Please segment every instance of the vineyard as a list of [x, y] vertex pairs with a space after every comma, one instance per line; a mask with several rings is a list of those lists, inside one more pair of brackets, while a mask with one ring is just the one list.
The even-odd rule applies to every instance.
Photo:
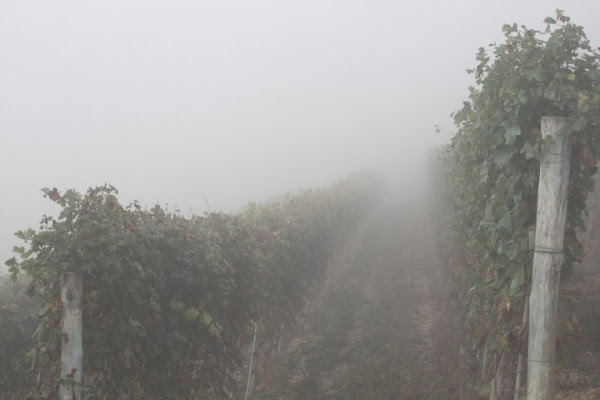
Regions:
[[[262, 335], [281, 336], [281, 325], [289, 326], [302, 308], [309, 289], [322, 278], [327, 259], [334, 248], [354, 226], [377, 192], [376, 182], [367, 177], [357, 177], [322, 190], [308, 191], [270, 205], [251, 204], [239, 214], [214, 213], [186, 218], [156, 206], [148, 211], [137, 204], [123, 206], [118, 202], [116, 189], [106, 186], [91, 189], [84, 195], [71, 191], [44, 190], [45, 196], [63, 208], [58, 218], [43, 217], [38, 231], [29, 230], [18, 233], [28, 247], [16, 248], [21, 260], [11, 259], [8, 263], [14, 276], [24, 272], [28, 280], [27, 293], [36, 300], [40, 322], [34, 334], [33, 347], [27, 353], [28, 364], [35, 379], [11, 379], [12, 365], [3, 362], [5, 395], [14, 391], [16, 397], [30, 392], [31, 398], [53, 399], [58, 386], [66, 383], [60, 375], [61, 329], [62, 306], [59, 285], [67, 272], [80, 272], [83, 282], [82, 298], [84, 369], [83, 396], [104, 399], [227, 398], [235, 393], [237, 372], [243, 363], [242, 351], [252, 338], [253, 326], [259, 322]], [[13, 319], [21, 316], [24, 329], [31, 326], [31, 306], [16, 311], [12, 319], [1, 319], [2, 327], [15, 337]], [[3, 354], [23, 349], [3, 340]], [[34, 381], [34, 387], [21, 386]]]
[[[25, 244], [8, 263], [13, 280], [0, 282], [0, 386], [5, 399], [78, 399], [277, 399], [282, 400], [345, 399], [521, 399], [587, 399], [598, 398], [600, 388], [597, 310], [592, 305], [599, 299], [598, 244], [600, 197], [593, 194], [600, 143], [600, 52], [592, 48], [582, 29], [558, 9], [543, 32], [514, 24], [502, 27], [506, 42], [479, 49], [469, 100], [454, 115], [457, 131], [450, 144], [437, 151], [430, 161], [431, 184], [405, 189], [420, 193], [388, 192], [377, 176], [359, 174], [325, 188], [303, 191], [266, 204], [250, 204], [238, 212], [187, 216], [161, 208], [119, 203], [117, 190], [107, 184], [82, 194], [73, 190], [43, 189], [44, 196], [61, 208], [58, 217], [43, 216], [37, 229], [27, 229], [16, 234]], [[557, 179], [541, 179], [562, 162], [566, 164], [562, 221], [556, 248], [540, 245], [548, 192], [561, 189]], [[71, 308], [82, 319], [82, 362], [65, 370], [64, 349], [78, 341], [64, 330]], [[549, 323], [538, 323], [539, 304], [545, 292], [549, 299]], [[73, 275], [81, 287], [81, 301], [63, 288]], [[535, 355], [539, 331], [551, 347]], [[550, 279], [545, 277], [541, 260], [549, 260]], [[551, 136], [546, 129], [549, 121], [559, 121]], [[537, 386], [532, 376], [552, 375]]]

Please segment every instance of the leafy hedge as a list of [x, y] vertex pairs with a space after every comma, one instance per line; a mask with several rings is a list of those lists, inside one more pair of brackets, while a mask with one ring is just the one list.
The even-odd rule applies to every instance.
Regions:
[[39, 305], [41, 321], [35, 335], [37, 343], [30, 354], [37, 373], [37, 385], [32, 391], [34, 398], [51, 399], [55, 395], [60, 367], [60, 314], [59, 280], [65, 271], [81, 271], [84, 279], [83, 317], [84, 323], [84, 393], [112, 399], [149, 399], [226, 398], [235, 388], [235, 372], [243, 364], [242, 350], [252, 335], [252, 322], [259, 320], [264, 329], [275, 331], [283, 321], [292, 322], [302, 308], [307, 291], [322, 275], [332, 249], [367, 208], [375, 192], [372, 177], [360, 176], [341, 182], [327, 189], [307, 191], [270, 205], [251, 205], [239, 214], [212, 213], [187, 218], [177, 213], [168, 212], [158, 206], [146, 211], [137, 202], [125, 207], [118, 202], [116, 189], [110, 186], [97, 187], [82, 195], [72, 190], [62, 193], [55, 189], [44, 189], [44, 195], [62, 208], [58, 218], [43, 216], [39, 231], [29, 230], [17, 233], [28, 246], [16, 249], [22, 261], [12, 259], [7, 262], [14, 276], [21, 271], [31, 278], [30, 290]]
[[[600, 54], [590, 46], [582, 27], [572, 24], [562, 11], [557, 10], [556, 18], [546, 18], [547, 29], [542, 32], [515, 25], [504, 25], [505, 43], [491, 45], [490, 51], [481, 48], [477, 56], [478, 65], [470, 72], [475, 75], [476, 87], [471, 87], [469, 99], [454, 116], [458, 131], [443, 157], [439, 176], [444, 206], [445, 251], [454, 277], [457, 295], [463, 307], [467, 346], [482, 350], [487, 347], [492, 353], [525, 350], [527, 329], [522, 317], [530, 280], [535, 231], [540, 148], [545, 145], [541, 137], [540, 124], [542, 116], [565, 116], [566, 120], [564, 131], [572, 135], [573, 147], [565, 240], [565, 271], [569, 271], [583, 253], [575, 233], [584, 228], [585, 199], [594, 186], [592, 176], [597, 171], [596, 158], [600, 151]], [[488, 365], [488, 371], [493, 371], [495, 365]]]
[[15, 282], [10, 281], [4, 277], [0, 277], [0, 386], [2, 390], [2, 398], [8, 400], [23, 399], [35, 382], [34, 377], [28, 373], [30, 366], [26, 359], [26, 354], [34, 343], [31, 337], [37, 325], [37, 309], [33, 300], [26, 294], [27, 284], [22, 278]]

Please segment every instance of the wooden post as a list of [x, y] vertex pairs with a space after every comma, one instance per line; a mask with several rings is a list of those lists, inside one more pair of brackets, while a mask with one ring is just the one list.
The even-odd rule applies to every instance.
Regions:
[[482, 374], [481, 378], [484, 379], [486, 379], [487, 373], [487, 360], [488, 352], [488, 348], [487, 345], [484, 349], [482, 364]]
[[82, 365], [83, 357], [82, 332], [82, 310], [81, 306], [82, 290], [82, 278], [80, 273], [72, 272], [66, 272], [63, 276], [60, 283], [61, 299], [63, 307], [62, 330], [61, 357], [61, 383], [59, 387], [59, 400], [81, 400]]
[[504, 378], [506, 355], [506, 351], [502, 351], [500, 358], [497, 364], [494, 372], [494, 376], [491, 381], [491, 385], [490, 400], [498, 400], [503, 398], [504, 386]]
[[[519, 400], [521, 397], [521, 376], [523, 373], [523, 353], [521, 350], [521, 345], [519, 342], [519, 355], [517, 361], [517, 370], [515, 378], [515, 395], [513, 396], [513, 400]], [[521, 334], [525, 332], [525, 327], [529, 327], [529, 304], [526, 300], [523, 309], [523, 318], [522, 322], [523, 324], [521, 329], [519, 329], [519, 337], [521, 337]], [[528, 300], [529, 291], [527, 290], [525, 293], [525, 299]]]
[[281, 354], [281, 349], [282, 339], [284, 327], [284, 323], [282, 323], [279, 331], [277, 347], [277, 354]]
[[253, 364], [255, 350], [256, 346], [256, 342], [258, 331], [258, 323], [254, 322], [254, 335], [251, 354], [249, 367], [248, 376], [245, 394], [244, 396], [244, 400], [248, 398], [250, 392]]
[[541, 117], [542, 138], [553, 138], [553, 145], [542, 148], [538, 194], [536, 230], [531, 289], [529, 304], [528, 370], [527, 400], [554, 400], [554, 370], [556, 338], [558, 291], [560, 279], [560, 271], [564, 260], [563, 249], [567, 207], [570, 166], [571, 138], [568, 134], [559, 133], [564, 124], [564, 117]]
[[[520, 349], [521, 347], [519, 344], [519, 349], [515, 382], [515, 390], [513, 400], [520, 400], [521, 379], [523, 366], [523, 353]], [[524, 327], [528, 327], [529, 309], [529, 304], [526, 300], [524, 307], [523, 316], [522, 320], [523, 328], [519, 330], [524, 333]]]
[[517, 363], [517, 367], [515, 375], [515, 387], [514, 391], [513, 400], [519, 400], [520, 398], [521, 374], [522, 376], [523, 355], [520, 351], [518, 354]]

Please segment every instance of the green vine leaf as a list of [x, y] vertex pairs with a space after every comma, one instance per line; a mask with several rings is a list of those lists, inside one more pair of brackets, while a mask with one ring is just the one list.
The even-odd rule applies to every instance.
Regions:
[[505, 36], [504, 43], [492, 44], [488, 50], [480, 48], [476, 57], [476, 67], [472, 69], [476, 79], [476, 86], [469, 88], [469, 99], [454, 115], [457, 132], [441, 161], [439, 172], [440, 197], [444, 200], [443, 212], [440, 216], [444, 232], [446, 254], [466, 321], [465, 334], [468, 344], [479, 343], [481, 347], [496, 348], [517, 344], [506, 339], [512, 326], [519, 326], [526, 297], [525, 289], [530, 279], [532, 256], [534, 246], [540, 150], [549, 145], [549, 140], [541, 140], [540, 121], [543, 116], [563, 116], [567, 119], [563, 132], [573, 136], [573, 149], [565, 242], [565, 276], [583, 253], [576, 234], [584, 228], [585, 199], [593, 188], [597, 154], [600, 149], [600, 54], [592, 48], [582, 28], [572, 23], [562, 10], [556, 10], [556, 18], [548, 17], [543, 21], [548, 25], [544, 33], [515, 24], [505, 24], [502, 29]]

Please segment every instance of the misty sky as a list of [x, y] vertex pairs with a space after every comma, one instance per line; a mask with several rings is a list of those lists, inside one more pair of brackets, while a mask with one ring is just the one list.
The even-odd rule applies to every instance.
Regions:
[[[449, 114], [460, 107], [472, 78], [464, 70], [473, 66], [477, 48], [502, 39], [501, 25], [514, 22], [543, 29], [543, 18], [563, 8], [575, 23], [583, 25], [594, 47], [600, 44], [600, 3], [593, 1], [444, 1], [314, 0], [161, 1], [151, 0], [54, 1], [2, 0], [0, 4], [0, 254], [1, 265], [16, 242], [11, 234], [20, 229], [36, 226], [42, 214], [56, 211], [47, 200], [41, 198], [40, 187], [76, 188], [81, 191], [107, 182], [119, 188], [123, 203], [136, 199], [149, 206], [157, 202], [187, 212], [203, 213], [207, 208], [204, 196], [213, 209], [231, 211], [250, 201], [261, 201], [297, 188], [327, 184], [356, 170], [371, 169], [418, 174], [418, 163], [431, 143], [443, 141], [453, 131]], [[435, 124], [441, 125], [442, 135], [434, 135]]]

